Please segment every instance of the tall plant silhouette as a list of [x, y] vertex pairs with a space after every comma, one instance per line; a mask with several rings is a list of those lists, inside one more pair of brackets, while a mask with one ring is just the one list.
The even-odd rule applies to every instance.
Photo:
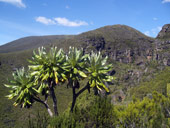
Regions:
[[86, 90], [87, 87], [82, 89], [77, 92], [76, 91], [80, 86], [80, 81], [82, 78], [86, 78], [87, 76], [84, 71], [85, 71], [85, 61], [87, 57], [87, 55], [83, 55], [83, 50], [78, 50], [77, 48], [71, 47], [69, 49], [68, 56], [67, 54], [66, 59], [65, 70], [67, 75], [68, 81], [68, 85], [66, 85], [72, 88], [73, 99], [72, 102], [71, 110], [72, 112], [77, 98], [84, 90]]
[[[68, 80], [68, 86], [72, 87], [73, 98], [71, 107], [71, 111], [72, 113], [76, 102], [77, 97], [83, 92], [87, 89], [90, 93], [90, 88], [94, 88], [95, 92], [96, 95], [99, 91], [106, 90], [106, 92], [109, 92], [109, 90], [106, 86], [107, 81], [108, 82], [112, 82], [113, 80], [113, 76], [108, 75], [108, 72], [112, 69], [112, 65], [111, 64], [107, 64], [107, 59], [108, 57], [103, 58], [100, 52], [97, 54], [94, 53], [83, 55], [83, 50], [78, 50], [77, 48], [71, 47], [70, 47], [68, 55], [66, 58], [66, 61], [65, 68]], [[86, 85], [76, 92], [76, 88], [77, 90], [80, 86], [80, 80], [87, 77], [88, 81]]]
[[40, 48], [38, 48], [38, 53], [37, 55], [34, 51], [33, 54], [32, 60], [28, 61], [33, 65], [29, 65], [29, 69], [31, 70], [31, 75], [34, 79], [35, 84], [38, 85], [38, 92], [43, 94], [45, 97], [45, 103], [47, 103], [48, 97], [50, 95], [53, 101], [54, 114], [57, 115], [58, 115], [57, 102], [57, 100], [54, 89], [55, 86], [58, 85], [59, 81], [63, 81], [66, 78], [63, 72], [64, 71], [62, 67], [65, 62], [65, 56], [63, 51], [61, 48], [58, 52], [56, 47], [52, 47], [48, 53], [46, 53], [46, 51], [44, 47]]
[[[36, 101], [42, 103], [47, 109], [50, 116], [53, 116], [53, 113], [50, 108], [47, 102], [49, 96], [51, 96], [53, 103], [54, 115], [58, 115], [57, 100], [54, 89], [56, 85], [66, 80], [69, 82], [67, 86], [72, 88], [73, 100], [72, 98], [71, 112], [73, 112], [77, 97], [87, 89], [90, 93], [90, 88], [93, 88], [95, 90], [95, 94], [105, 89], [107, 93], [110, 90], [106, 86], [106, 82], [110, 82], [113, 80], [113, 76], [108, 75], [108, 72], [112, 69], [112, 65], [107, 63], [107, 57], [103, 58], [100, 52], [99, 53], [83, 54], [83, 49], [79, 50], [71, 46], [67, 55], [65, 55], [62, 49], [57, 50], [57, 47], [52, 47], [47, 54], [45, 47], [41, 47], [43, 48], [38, 48], [38, 53], [33, 52], [32, 60], [29, 60], [30, 63], [29, 68], [29, 72], [25, 72], [24, 68], [16, 71], [13, 75], [14, 80], [10, 81], [10, 85], [4, 85], [12, 90], [10, 90], [10, 95], [6, 96], [10, 99], [17, 97], [14, 105], [18, 105], [19, 103], [23, 107], [29, 107]], [[80, 81], [85, 78], [88, 80], [87, 84], [80, 89]], [[44, 97], [44, 101], [40, 98], [39, 94], [42, 94]]]

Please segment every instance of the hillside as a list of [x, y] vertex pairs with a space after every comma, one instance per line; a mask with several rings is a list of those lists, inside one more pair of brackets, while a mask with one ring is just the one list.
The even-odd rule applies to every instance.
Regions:
[[[91, 31], [83, 33], [79, 35], [69, 36], [51, 36], [31, 37], [27, 37], [16, 40], [2, 46], [0, 46], [0, 84], [0, 89], [2, 92], [0, 99], [2, 101], [0, 104], [0, 111], [1, 117], [0, 126], [5, 127], [11, 127], [15, 124], [16, 126], [23, 125], [26, 117], [30, 114], [34, 115], [37, 110], [43, 110], [43, 107], [39, 107], [38, 103], [31, 110], [22, 109], [22, 110], [18, 107], [14, 108], [11, 101], [7, 100], [4, 96], [7, 95], [8, 91], [2, 84], [7, 83], [7, 78], [11, 78], [11, 72], [17, 68], [26, 67], [28, 63], [27, 59], [30, 59], [32, 55], [32, 50], [37, 48], [40, 46], [44, 46], [49, 47], [54, 45], [67, 51], [69, 46], [73, 46], [83, 48], [85, 52], [89, 52], [92, 50], [96, 52], [101, 50], [103, 56], [108, 55], [109, 57], [109, 61], [113, 64], [114, 68], [113, 71], [118, 79], [117, 80], [116, 87], [111, 86], [113, 94], [112, 95], [120, 96], [122, 95], [129, 96], [129, 91], [135, 93], [137, 95], [131, 88], [135, 86], [137, 88], [133, 89], [138, 91], [138, 86], [142, 82], [147, 81], [152, 79], [154, 81], [155, 74], [157, 74], [167, 66], [169, 65], [169, 52], [169, 39], [163, 40], [158, 38], [154, 39], [146, 36], [140, 32], [128, 26], [122, 25], [115, 25], [111, 26], [107, 26]], [[71, 97], [68, 92], [65, 86], [63, 87], [57, 87], [58, 91], [57, 96], [59, 99], [59, 112], [63, 112], [69, 104]], [[161, 85], [156, 85], [159, 86], [149, 90], [159, 89]], [[144, 86], [148, 88], [150, 83]], [[146, 93], [150, 93], [148, 89]], [[24, 122], [20, 124], [18, 122]]]
[[140, 32], [130, 27], [123, 25], [115, 25], [113, 26], [107, 26], [97, 29], [97, 30], [84, 33], [77, 37], [78, 38], [77, 41], [79, 41], [83, 42], [82, 47], [90, 51], [91, 49], [99, 51], [99, 50], [103, 52], [104, 54], [109, 56], [114, 60], [125, 63], [130, 63], [134, 61], [132, 60], [137, 60], [139, 56], [147, 58], [146, 57], [148, 53], [152, 48], [152, 44], [153, 46], [154, 39], [151, 38], [146, 36]]
[[[123, 25], [115, 25], [111, 26], [107, 26], [91, 31], [83, 33], [79, 35], [71, 36], [60, 35], [46, 36], [34, 36], [22, 38], [8, 43], [4, 45], [0, 46], [0, 53], [14, 52], [17, 51], [26, 50], [36, 48], [43, 45], [48, 45], [53, 44], [65, 46], [61, 43], [69, 43], [73, 45], [83, 45], [90, 44], [92, 41], [94, 43], [92, 45], [96, 45], [95, 43], [99, 43], [98, 46], [96, 46], [96, 49], [99, 50], [100, 45], [102, 45], [100, 42], [103, 41], [105, 41], [103, 45], [104, 45], [109, 49], [108, 45], [109, 46], [113, 47], [113, 45], [117, 45], [119, 44], [128, 46], [130, 43], [132, 48], [134, 43], [134, 45], [138, 45], [140, 41], [151, 42], [153, 41], [153, 39], [146, 36], [140, 32], [130, 27]], [[99, 42], [95, 42], [96, 41], [97, 41]]]
[[53, 35], [51, 36], [34, 36], [26, 37], [10, 42], [4, 45], [0, 46], [0, 53], [6, 53], [11, 52], [22, 51], [30, 49], [32, 49], [42, 46], [53, 44], [57, 41], [61, 40], [62, 39], [66, 39], [71, 37], [73, 36], [65, 35]]

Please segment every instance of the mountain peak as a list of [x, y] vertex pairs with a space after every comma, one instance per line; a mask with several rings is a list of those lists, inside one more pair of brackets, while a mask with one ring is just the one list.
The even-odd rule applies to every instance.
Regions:
[[162, 29], [159, 33], [157, 37], [159, 39], [165, 39], [170, 38], [170, 24], [165, 24], [162, 28]]

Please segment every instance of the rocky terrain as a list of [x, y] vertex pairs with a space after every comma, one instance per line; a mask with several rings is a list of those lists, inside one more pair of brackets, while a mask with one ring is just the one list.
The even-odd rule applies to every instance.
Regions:
[[155, 50], [156, 58], [154, 58], [158, 61], [163, 63], [164, 65], [169, 66], [170, 66], [170, 24], [165, 24], [167, 25], [164, 25], [162, 29], [156, 38], [154, 43], [155, 45]]
[[[89, 33], [90, 36], [86, 36], [86, 38], [82, 41], [80, 42], [86, 42], [82, 44], [83, 48], [88, 52], [92, 49], [97, 51], [101, 51], [104, 55], [107, 55], [112, 59], [119, 62], [124, 63], [134, 63], [137, 65], [142, 65], [150, 61], [155, 60], [159, 62], [164, 64], [166, 66], [170, 66], [170, 55], [169, 57], [170, 49], [170, 24], [169, 24], [162, 26], [162, 29], [156, 38], [150, 38], [143, 35], [139, 32], [133, 29], [126, 26], [108, 26], [95, 31], [99, 31], [97, 34], [93, 32], [94, 31], [90, 32]], [[109, 36], [112, 36], [113, 40], [108, 40], [107, 35], [103, 35], [99, 33], [105, 33], [104, 30], [105, 28], [106, 33], [112, 33], [108, 30], [112, 29], [113, 34], [115, 31], [115, 33], [120, 36], [111, 35]], [[84, 35], [86, 34], [82, 34], [81, 37]], [[115, 30], [118, 29], [120, 30]]]

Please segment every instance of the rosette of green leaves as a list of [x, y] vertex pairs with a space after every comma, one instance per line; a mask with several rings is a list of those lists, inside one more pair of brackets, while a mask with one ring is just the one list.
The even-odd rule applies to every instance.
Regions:
[[[46, 49], [44, 47], [38, 48], [38, 55], [34, 50], [32, 60], [29, 60], [29, 62], [33, 65], [29, 65], [29, 69], [31, 70], [31, 76], [34, 77], [35, 83], [35, 84], [39, 85], [38, 92], [44, 92], [48, 93], [49, 86], [53, 86], [57, 85], [60, 81], [63, 82], [66, 78], [65, 73], [64, 75], [63, 65], [65, 62], [66, 61], [64, 53], [62, 49], [59, 49], [57, 52], [57, 47], [53, 47], [48, 51], [50, 52], [46, 53]], [[50, 85], [52, 84], [48, 84], [52, 82], [54, 84]]]
[[16, 99], [13, 105], [16, 106], [19, 104], [20, 105], [22, 106], [20, 107], [30, 107], [33, 102], [33, 95], [34, 97], [37, 93], [37, 91], [32, 81], [30, 74], [27, 72], [25, 72], [24, 68], [17, 70], [12, 74], [13, 78], [13, 80], [10, 80], [8, 85], [6, 84], [4, 85], [10, 89], [10, 94], [5, 97], [8, 97], [8, 99], [12, 99], [16, 97]]
[[68, 85], [72, 87], [76, 86], [79, 87], [79, 83], [78, 81], [82, 78], [88, 77], [87, 76], [84, 71], [85, 71], [85, 61], [87, 57], [87, 55], [83, 55], [83, 51], [82, 49], [80, 50], [76, 49], [78, 48], [70, 47], [69, 50], [68, 55], [66, 55], [65, 72], [66, 70], [67, 77], [69, 81], [69, 84]]
[[113, 78], [114, 80], [113, 76], [108, 75], [110, 70], [112, 70], [112, 64], [107, 64], [107, 61], [108, 57], [103, 58], [100, 52], [98, 53], [99, 54], [92, 52], [90, 56], [88, 56], [87, 61], [87, 66], [88, 64], [87, 68], [89, 76], [89, 83], [91, 88], [95, 88], [99, 90], [100, 92], [103, 88], [106, 92], [109, 92], [109, 90], [106, 86], [105, 83], [108, 82], [112, 82]]

